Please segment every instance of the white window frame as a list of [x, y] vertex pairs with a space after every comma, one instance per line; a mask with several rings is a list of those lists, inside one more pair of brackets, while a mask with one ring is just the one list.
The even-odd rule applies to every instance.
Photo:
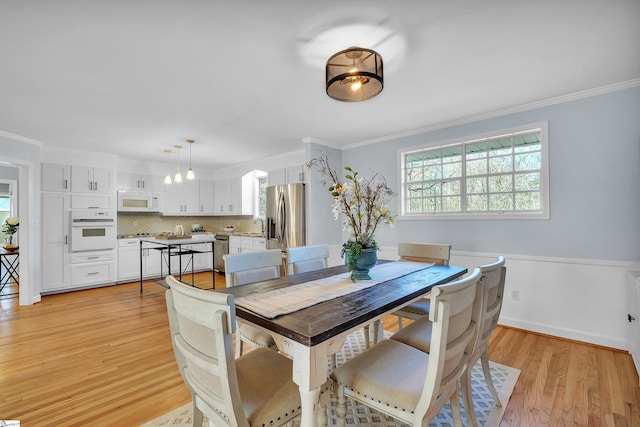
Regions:
[[[445, 141], [398, 149], [397, 153], [398, 175], [399, 188], [397, 192], [398, 196], [398, 220], [444, 220], [495, 219], [549, 219], [549, 151], [548, 122], [544, 121], [511, 128], [494, 131]], [[405, 156], [421, 151], [437, 149], [455, 145], [465, 145], [487, 139], [497, 138], [511, 134], [523, 132], [535, 129], [540, 129], [541, 148], [540, 191], [540, 211], [532, 212], [505, 211], [481, 212], [442, 212], [406, 214], [405, 209], [405, 189], [406, 185], [405, 164]], [[464, 200], [466, 193], [464, 182], [466, 175], [463, 158], [462, 192], [461, 196]]]

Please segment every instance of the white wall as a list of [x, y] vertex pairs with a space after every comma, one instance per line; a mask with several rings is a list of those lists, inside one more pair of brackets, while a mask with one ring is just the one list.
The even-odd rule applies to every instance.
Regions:
[[556, 104], [370, 145], [342, 150], [342, 161], [365, 175], [375, 170], [383, 174], [390, 185], [398, 191], [397, 154], [399, 149], [499, 130], [541, 121], [549, 122], [550, 196], [550, 220], [400, 220], [394, 230], [382, 227], [376, 237], [382, 247], [395, 248], [398, 241], [450, 243], [456, 256], [453, 261], [472, 268], [501, 254], [507, 258], [508, 275], [507, 280], [508, 298], [511, 290], [519, 290], [520, 301], [507, 300], [500, 322], [527, 329], [618, 348], [626, 348], [627, 338], [624, 267], [640, 257], [640, 87], [626, 89]]

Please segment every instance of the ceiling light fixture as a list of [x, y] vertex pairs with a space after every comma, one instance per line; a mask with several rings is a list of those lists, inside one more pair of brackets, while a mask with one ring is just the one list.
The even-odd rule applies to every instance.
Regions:
[[186, 179], [189, 180], [193, 180], [195, 179], [195, 175], [191, 166], [191, 156], [192, 158], [191, 151], [191, 147], [195, 142], [194, 140], [190, 139], [186, 140], [186, 141], [189, 145], [189, 168], [186, 175]]
[[356, 102], [371, 99], [380, 93], [383, 88], [383, 63], [381, 55], [371, 49], [352, 47], [334, 54], [326, 61], [326, 91], [328, 96], [336, 100], [347, 102]]
[[[164, 184], [172, 184], [172, 180], [170, 175], [168, 171], [168, 167], [167, 166], [166, 175], [164, 179]], [[169, 155], [171, 152], [171, 150], [170, 149], [166, 149], [164, 150], [165, 156], [168, 160]]]
[[183, 147], [180, 145], [174, 145], [175, 150], [176, 148], [178, 163], [178, 168], [176, 173], [174, 177], [174, 182], [178, 183], [182, 182], [182, 176], [180, 172], [180, 163], [179, 150]]

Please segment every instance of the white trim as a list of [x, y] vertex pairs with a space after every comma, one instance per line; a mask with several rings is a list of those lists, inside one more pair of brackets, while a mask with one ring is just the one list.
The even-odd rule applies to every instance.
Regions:
[[[498, 129], [478, 134], [462, 136], [443, 141], [435, 141], [409, 147], [401, 147], [396, 150], [397, 179], [398, 185], [397, 209], [399, 213], [397, 220], [490, 220], [496, 219], [505, 220], [520, 220], [525, 219], [546, 220], [550, 218], [549, 149], [549, 140], [548, 121], [541, 121], [504, 129]], [[405, 178], [405, 171], [404, 156], [416, 152], [447, 147], [448, 146], [459, 145], [464, 146], [477, 140], [498, 138], [503, 135], [523, 132], [534, 129], [540, 129], [541, 143], [541, 166], [540, 173], [541, 177], [540, 192], [541, 212], [506, 211], [502, 213], [492, 211], [486, 212], [445, 212], [404, 214]], [[464, 166], [461, 178], [462, 186], [462, 198], [467, 196], [464, 181], [467, 177]], [[461, 207], [465, 205], [462, 199]]]
[[5, 137], [9, 139], [34, 145], [38, 146], [40, 147], [44, 145], [44, 142], [26, 137], [8, 132], [1, 130], [0, 131], [0, 137]]
[[603, 86], [569, 94], [541, 100], [493, 111], [434, 124], [419, 128], [396, 133], [381, 137], [360, 141], [345, 145], [339, 149], [343, 150], [356, 148], [364, 146], [401, 138], [435, 131], [503, 116], [550, 106], [591, 97], [640, 86], [640, 78], [630, 80]]

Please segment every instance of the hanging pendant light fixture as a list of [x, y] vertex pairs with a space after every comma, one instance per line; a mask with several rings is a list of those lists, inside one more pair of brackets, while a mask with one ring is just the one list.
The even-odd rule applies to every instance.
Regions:
[[384, 85], [383, 80], [383, 62], [380, 54], [372, 50], [358, 47], [352, 47], [335, 54], [329, 58], [326, 64], [326, 92], [330, 97], [339, 101], [350, 102], [364, 101], [374, 97], [382, 91]]
[[191, 163], [191, 156], [192, 158], [191, 148], [195, 141], [191, 139], [186, 140], [186, 141], [189, 145], [189, 168], [186, 175], [186, 179], [189, 180], [193, 180], [195, 179], [195, 175], [192, 168]]
[[[172, 184], [172, 180], [170, 175], [168, 171], [168, 167], [167, 166], [166, 175], [164, 179], [164, 184]], [[168, 160], [169, 155], [171, 152], [171, 150], [169, 149], [165, 149], [164, 151], [166, 159]], [[167, 164], [169, 163], [168, 161]]]
[[176, 173], [174, 177], [174, 182], [178, 183], [182, 182], [182, 176], [180, 172], [180, 163], [179, 150], [183, 147], [180, 145], [174, 145], [175, 150], [176, 148], [178, 163], [178, 168]]

